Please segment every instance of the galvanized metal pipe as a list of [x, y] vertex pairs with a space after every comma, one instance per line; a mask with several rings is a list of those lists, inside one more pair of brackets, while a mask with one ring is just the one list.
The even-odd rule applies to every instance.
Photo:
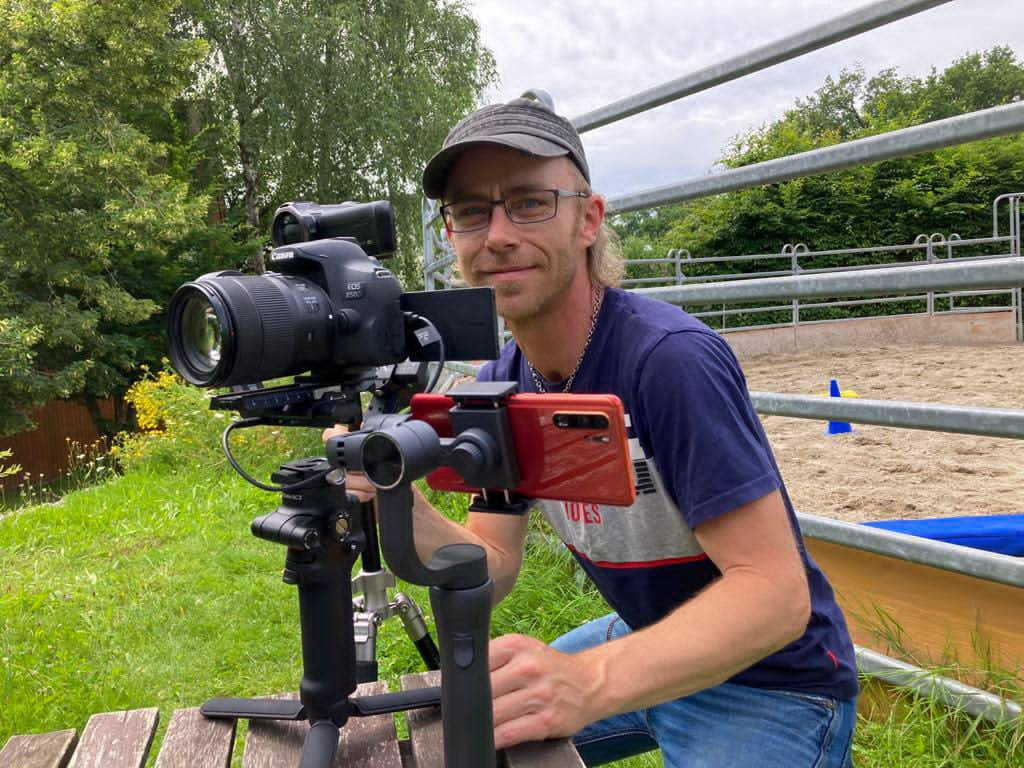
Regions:
[[881, 0], [716, 64], [613, 103], [575, 118], [573, 122], [578, 131], [582, 133], [699, 92], [862, 33], [945, 3], [951, 0]]
[[899, 130], [733, 169], [716, 174], [609, 199], [608, 205], [611, 212], [620, 213], [649, 208], [838, 170], [1017, 132], [1024, 130], [1024, 101], [979, 111]]
[[759, 278], [766, 278], [776, 276], [786, 276], [794, 274], [791, 268], [783, 270], [768, 270], [761, 272], [737, 273], [727, 273], [712, 275], [702, 275], [689, 277], [685, 277], [685, 284], [718, 282]]
[[1017, 587], [1024, 587], [1024, 559], [863, 525], [798, 512], [797, 517], [803, 536], [917, 563]]
[[[929, 263], [922, 261], [902, 261], [885, 264], [853, 265], [849, 266], [818, 268], [800, 268], [800, 274], [815, 274], [834, 273], [859, 270], [890, 269], [898, 267], [917, 266]], [[1001, 254], [988, 254], [976, 256], [960, 256], [944, 260], [944, 263], [964, 263], [972, 261], [979, 261], [1010, 258], [1012, 254], [1003, 253]]]
[[[714, 263], [724, 263], [742, 261], [752, 261], [774, 259], [791, 259], [791, 253], [764, 254], [758, 254], [734, 256], [714, 257], [692, 257], [684, 260], [687, 265], [691, 264]], [[634, 259], [624, 262], [628, 265], [634, 263]]]
[[972, 407], [927, 403], [848, 398], [822, 397], [754, 391], [749, 393], [757, 411], [761, 414], [820, 420], [835, 420], [882, 426], [1018, 439], [1024, 439], [1024, 410], [1001, 408]]
[[895, 659], [869, 649], [858, 646], [855, 650], [858, 670], [867, 676], [881, 680], [898, 687], [912, 690], [923, 696], [940, 701], [949, 708], [959, 709], [970, 715], [995, 723], [1011, 722], [1022, 717], [1022, 706], [993, 694]]
[[[800, 251], [799, 256], [803, 258], [818, 256], [845, 255], [864, 255], [874, 253], [887, 253], [916, 250], [927, 250], [928, 243], [914, 243], [911, 244], [811, 251]], [[791, 259], [791, 253], [763, 254], [717, 257], [700, 257], [685, 259], [686, 264], [725, 263], [736, 261], [753, 261], [773, 259]], [[1002, 237], [980, 238], [947, 241], [947, 245], [951, 245], [955, 247], [984, 244], [993, 244], [1001, 242], [1013, 242], [1014, 238], [1007, 236]], [[885, 264], [854, 266], [827, 268], [833, 271], [840, 271], [844, 269], [879, 267], [893, 266]], [[648, 263], [647, 259], [632, 259], [625, 261], [627, 267], [633, 264]], [[1001, 256], [1011, 256], [1016, 254], [1010, 253]], [[802, 270], [810, 273], [817, 270]], [[958, 258], [979, 258], [977, 257], [954, 257]]]
[[786, 276], [782, 277], [719, 282], [699, 285], [686, 285], [636, 289], [636, 292], [674, 304], [696, 304], [758, 302], [777, 300], [901, 294], [964, 289], [980, 289], [1015, 288], [1024, 285], [1024, 257], [1010, 257], [960, 263], [950, 262], [868, 270], [851, 270], [835, 273]]

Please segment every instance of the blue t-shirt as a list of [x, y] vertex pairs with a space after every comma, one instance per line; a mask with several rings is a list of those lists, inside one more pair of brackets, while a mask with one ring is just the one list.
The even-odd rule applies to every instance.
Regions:
[[[675, 306], [612, 288], [606, 292], [592, 338], [573, 385], [573, 393], [615, 393], [624, 404], [638, 497], [631, 507], [547, 501], [537, 502], [544, 515], [613, 609], [633, 630], [655, 623], [721, 575], [692, 532], [698, 525], [780, 489], [795, 533], [798, 529], [795, 515], [739, 365], [727, 343], [714, 331]], [[731, 682], [758, 687], [812, 692], [844, 699], [855, 696], [858, 689], [853, 646], [831, 587], [796, 535], [810, 590], [811, 616], [804, 636], [731, 678]], [[482, 381], [517, 381], [521, 392], [537, 392], [524, 356], [513, 341], [504, 347], [498, 360], [486, 364], [477, 378]]]

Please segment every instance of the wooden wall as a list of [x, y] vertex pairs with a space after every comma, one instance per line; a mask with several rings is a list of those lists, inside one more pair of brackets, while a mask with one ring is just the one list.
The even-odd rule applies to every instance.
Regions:
[[[22, 482], [24, 472], [31, 472], [34, 483], [42, 473], [46, 479], [54, 478], [68, 467], [69, 440], [85, 446], [97, 441], [99, 437], [89, 413], [85, 406], [69, 401], [54, 401], [32, 412], [32, 419], [36, 424], [36, 428], [5, 438], [0, 438], [0, 450], [10, 449], [14, 455], [3, 462], [20, 464], [23, 472], [0, 481], [7, 490]], [[101, 412], [105, 418], [113, 418], [113, 400], [101, 402]]]

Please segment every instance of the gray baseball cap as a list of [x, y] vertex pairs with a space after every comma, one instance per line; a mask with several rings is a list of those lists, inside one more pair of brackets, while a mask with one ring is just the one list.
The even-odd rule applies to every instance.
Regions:
[[459, 155], [469, 147], [488, 144], [508, 147], [536, 157], [568, 156], [589, 183], [589, 170], [581, 140], [576, 130], [568, 120], [558, 115], [541, 101], [529, 98], [518, 98], [507, 103], [487, 106], [472, 113], [459, 122], [446, 137], [441, 150], [432, 157], [425, 167], [422, 180], [425, 196], [436, 200], [443, 196], [449, 170]]

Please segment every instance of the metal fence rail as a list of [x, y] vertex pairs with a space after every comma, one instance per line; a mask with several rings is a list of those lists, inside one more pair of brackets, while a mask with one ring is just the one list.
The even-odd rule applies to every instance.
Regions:
[[832, 398], [754, 391], [749, 394], [759, 414], [821, 420], [835, 420], [882, 426], [1018, 439], [1024, 439], [1024, 410], [1001, 408], [985, 408], [913, 402], [889, 401], [855, 398]]
[[685, 285], [635, 289], [639, 293], [675, 304], [700, 304], [755, 302], [798, 299], [902, 294], [935, 291], [1010, 289], [1024, 285], [1024, 257], [1002, 257], [989, 260], [963, 263], [938, 263], [896, 267], [883, 270], [862, 270], [709, 283], [698, 285]]
[[[651, 265], [669, 265], [671, 273], [628, 278], [621, 283], [625, 287], [679, 285], [787, 276], [890, 269], [927, 263], [982, 261], [1020, 255], [1020, 200], [1023, 193], [1009, 193], [997, 197], [993, 202], [993, 236], [964, 239], [957, 233], [919, 234], [912, 243], [855, 248], [810, 250], [805, 243], [786, 244], [779, 253], [713, 257], [695, 257], [686, 249], [670, 249], [664, 258], [631, 259], [625, 262], [627, 272], [638, 266], [650, 272]], [[913, 309], [903, 314], [961, 314], [965, 312], [1010, 311], [1014, 313], [1017, 340], [1024, 341], [1024, 314], [1020, 287], [1003, 290], [978, 291], [972, 290], [899, 297], [804, 303], [795, 297], [788, 304], [732, 310], [696, 311], [695, 317], [717, 318], [716, 328], [722, 332], [758, 328], [790, 327], [809, 321], [801, 317], [801, 310], [827, 309], [924, 301], [924, 308], [919, 311]], [[721, 272], [714, 274], [693, 274], [694, 267], [744, 264], [761, 262], [757, 271]], [[1003, 297], [999, 302], [987, 301], [983, 305], [957, 306], [957, 298], [981, 296]], [[1006, 202], [1008, 209], [1009, 235], [1000, 235], [998, 212], [1000, 204]], [[844, 266], [804, 266], [823, 258], [844, 258]], [[866, 264], [850, 262], [856, 259], [874, 256], [900, 259]], [[975, 253], [978, 247], [997, 248], [1001, 251], [962, 256], [957, 253], [968, 248]], [[727, 328], [727, 318], [739, 315], [750, 318], [747, 323]], [[788, 269], [776, 268], [774, 262], [789, 261]], [[785, 311], [790, 315], [786, 321], [779, 321], [774, 318]], [[834, 322], [839, 318], [813, 319], [808, 322]], [[871, 316], [893, 316], [888, 311]], [[767, 313], [773, 313], [773, 317], [763, 317]]]
[[869, 677], [881, 680], [897, 687], [913, 690], [920, 695], [940, 701], [949, 708], [962, 710], [968, 714], [995, 723], [1007, 723], [1020, 719], [1022, 715], [1021, 705], [949, 678], [944, 677], [862, 647], [855, 647], [858, 670]]
[[1024, 560], [986, 551], [843, 521], [797, 512], [797, 518], [803, 534], [823, 541], [905, 560], [1012, 586], [1024, 588]]
[[574, 126], [582, 133], [705, 90], [863, 33], [898, 20], [946, 3], [951, 0], [881, 0], [723, 61], [693, 73], [623, 99], [573, 119]]
[[1024, 131], [1024, 103], [1014, 103], [971, 113], [754, 164], [643, 191], [609, 198], [608, 207], [612, 213], [622, 213], [661, 206], [758, 186], [844, 169], [1018, 132]]

